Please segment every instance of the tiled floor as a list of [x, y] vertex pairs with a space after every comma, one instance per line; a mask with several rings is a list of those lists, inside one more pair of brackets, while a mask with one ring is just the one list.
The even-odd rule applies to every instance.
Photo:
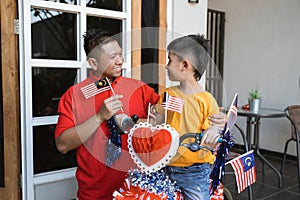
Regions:
[[[300, 200], [300, 187], [298, 178], [296, 157], [288, 157], [283, 174], [283, 183], [282, 188], [278, 188], [278, 177], [272, 169], [265, 165], [265, 172], [263, 175], [262, 165], [262, 161], [256, 157], [255, 162], [257, 173], [257, 180], [252, 186], [252, 199], [255, 200]], [[236, 187], [235, 176], [232, 174], [225, 174], [223, 182], [225, 187], [229, 189], [234, 200], [248, 200], [248, 188], [238, 194]], [[271, 162], [276, 168], [280, 170], [282, 158], [282, 155], [278, 155], [268, 152], [263, 153], [266, 159]], [[232, 171], [230, 164], [226, 168], [226, 172]]]

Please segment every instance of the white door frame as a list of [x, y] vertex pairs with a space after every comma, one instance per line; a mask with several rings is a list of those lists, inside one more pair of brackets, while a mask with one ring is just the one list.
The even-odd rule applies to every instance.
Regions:
[[[125, 53], [126, 71], [130, 71], [131, 61], [131, 53], [129, 53], [131, 48], [131, 34], [128, 34], [131, 29], [131, 1], [123, 0], [123, 12], [92, 8], [86, 7], [86, 0], [79, 0], [78, 5], [63, 4], [49, 1], [33, 0], [18, 0], [19, 24], [19, 43], [20, 77], [20, 96], [21, 118], [21, 144], [22, 180], [22, 199], [34, 200], [41, 193], [47, 192], [46, 196], [49, 196], [49, 199], [56, 199], [50, 196], [55, 195], [60, 192], [54, 187], [64, 182], [72, 188], [59, 188], [64, 192], [68, 191], [72, 192], [73, 198], [76, 198], [76, 189], [74, 185], [76, 167], [63, 170], [47, 172], [34, 175], [33, 156], [33, 127], [36, 126], [57, 124], [58, 116], [34, 117], [32, 115], [32, 67], [55, 67], [76, 68], [78, 72], [77, 80], [82, 81], [87, 77], [87, 65], [83, 64], [86, 58], [83, 47], [81, 37], [86, 30], [86, 16], [92, 16], [119, 19], [123, 21], [123, 32], [126, 36], [123, 40], [123, 48]], [[41, 8], [61, 11], [76, 14], [77, 16], [77, 61], [60, 60], [32, 59], [31, 54], [31, 15], [30, 8], [32, 7]], [[53, 188], [55, 192], [50, 192], [48, 188]], [[71, 194], [65, 194], [68, 198]]]

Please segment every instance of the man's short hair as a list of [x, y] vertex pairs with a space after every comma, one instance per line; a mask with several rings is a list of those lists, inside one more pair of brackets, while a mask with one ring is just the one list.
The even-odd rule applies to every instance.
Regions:
[[109, 42], [117, 40], [115, 38], [114, 40], [112, 33], [106, 30], [100, 29], [90, 29], [83, 35], [84, 41], [84, 49], [87, 56], [97, 47], [97, 48], [101, 49], [102, 45], [106, 44]]

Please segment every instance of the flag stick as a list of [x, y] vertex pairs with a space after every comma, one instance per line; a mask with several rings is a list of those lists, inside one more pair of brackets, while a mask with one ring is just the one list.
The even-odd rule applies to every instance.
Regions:
[[149, 123], [150, 117], [150, 113], [151, 103], [149, 103], [148, 106], [148, 110], [147, 119], [147, 123]]
[[166, 101], [165, 114], [165, 119], [164, 124], [166, 124], [167, 116], [168, 104], [168, 100], [169, 96], [167, 91], [165, 94], [166, 94]]
[[[117, 96], [116, 95], [112, 87], [108, 78], [106, 76], [106, 79], [112, 91], [113, 95], [113, 96]], [[124, 111], [122, 107], [121, 106], [121, 110], [124, 114]]]

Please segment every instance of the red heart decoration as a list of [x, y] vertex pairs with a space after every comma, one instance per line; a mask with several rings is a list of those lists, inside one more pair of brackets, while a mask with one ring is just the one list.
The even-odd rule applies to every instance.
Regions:
[[166, 165], [176, 153], [179, 143], [179, 137], [177, 132], [172, 128], [168, 125], [161, 125], [153, 127], [151, 124], [145, 123], [141, 123], [134, 126], [130, 131], [128, 139], [128, 143], [129, 151], [134, 161], [141, 169], [141, 171], [148, 172], [152, 171], [156, 171], [160, 169]]
[[153, 131], [149, 128], [145, 128], [141, 127], [143, 128], [138, 128], [133, 132], [132, 139], [132, 146], [136, 153], [140, 158], [146, 165], [150, 166], [158, 162], [167, 154], [169, 150], [171, 145], [172, 139], [171, 133], [167, 130], [163, 129], [159, 130], [153, 130]]

